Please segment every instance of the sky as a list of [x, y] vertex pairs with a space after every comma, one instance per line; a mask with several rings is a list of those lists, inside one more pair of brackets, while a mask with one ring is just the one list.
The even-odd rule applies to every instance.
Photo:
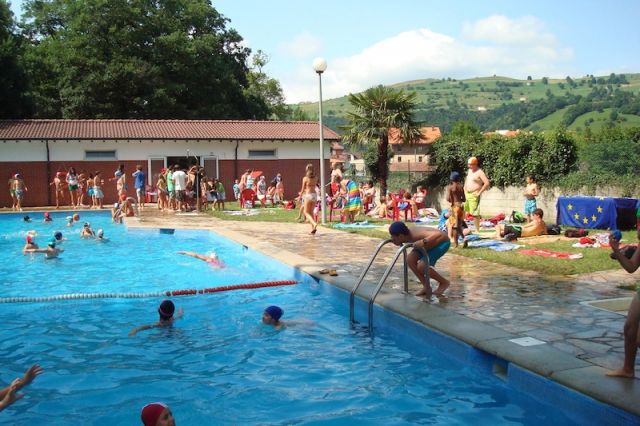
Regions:
[[[236, 29], [253, 51], [260, 49], [268, 55], [270, 61], [264, 69], [269, 76], [279, 80], [288, 103], [318, 101], [318, 77], [312, 66], [314, 58], [323, 57], [329, 66], [322, 76], [323, 100], [358, 92], [379, 84], [393, 84], [411, 80], [448, 77], [459, 79], [497, 75], [523, 79], [530, 75], [534, 78], [594, 75], [640, 72], [640, 0], [619, 0], [612, 3], [592, 0], [537, 0], [533, 1], [503, 0], [386, 0], [328, 0], [320, 1], [298, 0], [212, 0], [213, 6], [230, 21], [228, 27]], [[12, 8], [18, 17], [22, 1], [12, 0]]]

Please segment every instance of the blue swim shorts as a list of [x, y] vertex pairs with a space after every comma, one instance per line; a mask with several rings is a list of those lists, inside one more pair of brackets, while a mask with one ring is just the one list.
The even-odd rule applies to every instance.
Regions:
[[524, 212], [526, 215], [530, 215], [534, 213], [533, 212], [537, 207], [536, 199], [534, 198], [532, 199], [526, 199], [525, 201], [524, 208]]
[[[451, 242], [447, 240], [434, 247], [427, 251], [429, 259], [429, 266], [434, 267], [437, 261], [449, 250]], [[423, 250], [415, 249], [412, 252], [416, 252], [418, 256], [418, 260], [421, 260], [424, 256]]]

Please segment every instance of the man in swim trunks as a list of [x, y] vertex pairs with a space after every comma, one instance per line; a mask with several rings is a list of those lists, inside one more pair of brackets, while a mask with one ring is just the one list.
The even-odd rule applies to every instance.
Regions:
[[[432, 295], [438, 296], [442, 296], [444, 292], [449, 286], [450, 282], [436, 271], [434, 267], [438, 259], [442, 257], [448, 250], [451, 244], [447, 233], [431, 228], [409, 229], [404, 222], [395, 222], [390, 225], [389, 230], [392, 241], [395, 245], [400, 246], [405, 243], [413, 243], [414, 248], [407, 257], [407, 263], [409, 267], [423, 285], [423, 290], [419, 291], [415, 296], [425, 296], [425, 298], [430, 299]], [[429, 279], [438, 281], [438, 287], [433, 294]], [[428, 265], [425, 264], [424, 256], [425, 250], [428, 257]], [[428, 280], [426, 277], [426, 269], [428, 266]]]
[[[640, 287], [638, 287], [629, 307], [627, 317], [623, 328], [624, 340], [624, 362], [622, 368], [608, 372], [607, 375], [614, 377], [635, 378], [635, 361], [640, 341]], [[620, 234], [615, 232], [610, 235], [609, 241], [613, 254], [620, 264], [627, 272], [632, 273], [636, 271], [640, 266], [640, 249], [636, 249], [630, 259], [625, 256], [620, 250]], [[637, 236], [640, 242], [640, 228], [638, 227]]]
[[9, 190], [12, 190], [12, 196], [14, 196], [16, 205], [15, 205], [14, 209], [18, 211], [22, 211], [22, 207], [21, 205], [24, 194], [29, 189], [25, 185], [23, 180], [21, 174], [18, 173], [13, 176], [14, 178]]
[[489, 189], [490, 185], [489, 180], [482, 169], [479, 166], [478, 159], [475, 157], [470, 157], [468, 161], [468, 166], [469, 170], [464, 183], [465, 200], [464, 205], [464, 211], [470, 214], [474, 217], [474, 221], [476, 232], [480, 231], [480, 213], [479, 211], [480, 197], [482, 193]]

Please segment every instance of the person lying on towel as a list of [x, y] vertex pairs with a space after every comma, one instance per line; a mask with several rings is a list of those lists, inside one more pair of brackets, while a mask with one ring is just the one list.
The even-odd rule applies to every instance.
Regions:
[[546, 233], [546, 225], [543, 219], [543, 213], [542, 209], [538, 208], [532, 212], [532, 220], [524, 226], [516, 225], [508, 225], [500, 224], [495, 227], [496, 233], [496, 238], [504, 238], [507, 240], [511, 241], [521, 237], [529, 237], [542, 235]]

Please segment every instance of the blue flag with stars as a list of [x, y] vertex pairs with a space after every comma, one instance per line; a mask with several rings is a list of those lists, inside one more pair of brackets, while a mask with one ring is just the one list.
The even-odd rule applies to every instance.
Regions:
[[557, 203], [557, 224], [581, 228], [617, 229], [616, 224], [617, 215], [615, 202], [613, 198], [595, 197], [559, 197]]

